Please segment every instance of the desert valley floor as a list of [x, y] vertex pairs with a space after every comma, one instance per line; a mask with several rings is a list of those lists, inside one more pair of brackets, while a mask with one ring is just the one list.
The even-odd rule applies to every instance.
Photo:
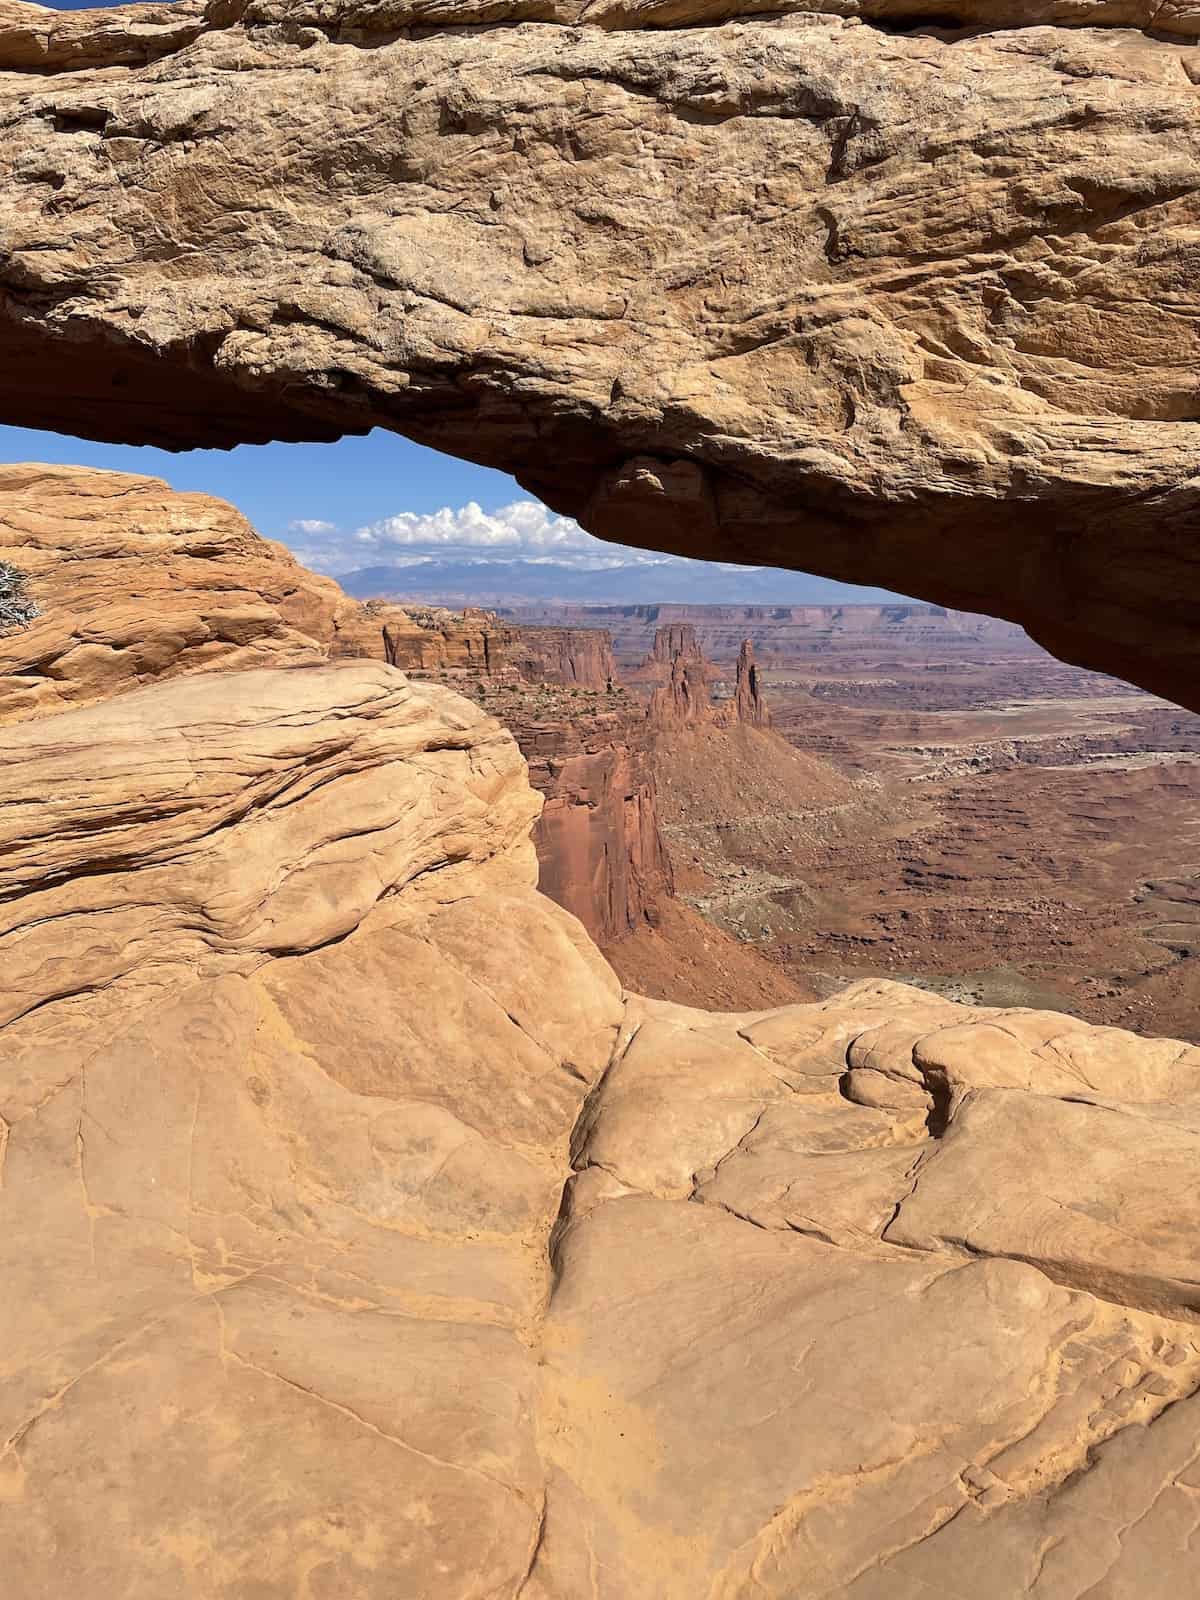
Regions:
[[[740, 726], [682, 726], [650, 740], [660, 826], [673, 868], [675, 898], [787, 975], [806, 998], [825, 997], [856, 977], [889, 976], [975, 1003], [1056, 1009], [1142, 1032], [1196, 1039], [1200, 1023], [1200, 718], [1125, 684], [1057, 662], [1008, 624], [911, 607], [663, 607], [544, 607], [511, 616], [524, 627], [603, 628], [611, 634], [617, 677], [642, 678], [659, 629], [691, 628], [717, 704], [730, 694], [739, 640], [751, 637], [773, 732]], [[609, 952], [627, 982], [649, 992], [709, 1005], [741, 996], [672, 991], [680, 972], [659, 938], [639, 930]], [[543, 689], [565, 719], [604, 710], [603, 694]], [[695, 936], [673, 924], [666, 936], [677, 941]], [[804, 759], [787, 759], [781, 739]]]

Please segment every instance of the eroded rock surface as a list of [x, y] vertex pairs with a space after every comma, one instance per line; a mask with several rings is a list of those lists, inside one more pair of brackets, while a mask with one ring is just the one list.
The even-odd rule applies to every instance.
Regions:
[[[895, 983], [863, 982], [828, 1001], [717, 1016], [626, 994], [576, 919], [536, 892], [530, 826], [540, 807], [514, 739], [475, 703], [378, 660], [323, 660], [328, 592], [200, 496], [168, 501], [149, 479], [102, 479], [127, 497], [176, 582], [161, 612], [145, 577], [144, 637], [175, 639], [106, 676], [64, 671], [88, 705], [12, 702], [0, 763], [0, 1511], [6, 1600], [73, 1591], [142, 1599], [213, 1596], [594, 1600], [923, 1600], [927, 1593], [1166, 1599], [1189, 1593], [1200, 1504], [1200, 1265], [1193, 1177], [1200, 1154], [1200, 1050], [1038, 1012], [964, 1007]], [[100, 494], [93, 538], [71, 526], [81, 484], [66, 477], [58, 516], [9, 515], [26, 549], [77, 560], [95, 646], [118, 656], [129, 599], [97, 573], [135, 570]], [[227, 583], [241, 606], [261, 582], [255, 625], [213, 655], [178, 644]]]
[[0, 465], [0, 559], [26, 574], [29, 595], [41, 612], [29, 628], [0, 630], [0, 724], [86, 705], [133, 687], [201, 669], [314, 663], [325, 656], [338, 611], [357, 611], [335, 584], [304, 569], [283, 546], [263, 539], [231, 505], [209, 495], [177, 493], [160, 480], [121, 473], [36, 465]]
[[28, 1599], [73, 1584], [99, 1594], [353, 1592], [471, 1593], [481, 1574], [515, 1592], [537, 1539], [543, 1486], [532, 1427], [536, 1332], [548, 1286], [547, 1237], [559, 1205], [567, 1141], [581, 1096], [606, 1064], [621, 1013], [620, 989], [573, 920], [536, 894], [528, 829], [537, 808], [512, 738], [462, 700], [432, 686], [418, 693], [386, 665], [183, 678], [10, 731], [3, 753], [5, 907], [0, 938], [6, 1028], [0, 1041], [4, 1145], [3, 1481], [7, 1593]]
[[1089, 1027], [1057, 1014], [968, 1009], [892, 983], [863, 983], [826, 1003], [718, 1016], [625, 995], [574, 919], [534, 892], [527, 829], [535, 805], [512, 740], [464, 700], [373, 663], [188, 677], [13, 729], [0, 780], [7, 831], [3, 957], [10, 1022], [0, 1039], [4, 1157], [0, 1521], [13, 1600], [73, 1587], [123, 1595], [422, 1594], [620, 1600], [924, 1596], [982, 1572], [994, 1595], [1186, 1594], [1197, 1491], [1197, 1256], [1188, 1182], [1200, 1153], [1200, 1050]]
[[[1195, 545], [1200, 419], [1195, 383], [1200, 127], [1195, 5], [1118, 0], [969, 0], [957, 17], [993, 31], [898, 31], [851, 16], [797, 14], [716, 22], [742, 7], [726, 0], [623, 0], [580, 8], [550, 0], [287, 4], [274, 0], [61, 15], [7, 0], [0, 18], [0, 209], [7, 251], [0, 275], [1, 413], [12, 420], [171, 446], [335, 435], [380, 424], [513, 472], [549, 503], [606, 537], [697, 555], [806, 568], [1017, 619], [1053, 651], [1197, 704]], [[925, 6], [883, 0], [863, 13], [920, 22]]]

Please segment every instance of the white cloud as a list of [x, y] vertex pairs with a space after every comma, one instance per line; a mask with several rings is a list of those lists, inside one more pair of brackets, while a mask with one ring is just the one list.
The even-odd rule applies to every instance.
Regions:
[[488, 514], [474, 500], [455, 510], [446, 506], [431, 514], [402, 512], [358, 529], [355, 541], [370, 548], [378, 557], [404, 555], [412, 552], [481, 554], [521, 559], [538, 556], [566, 557], [605, 548], [572, 519], [556, 515], [535, 500], [517, 501]]
[[478, 562], [532, 561], [541, 564], [557, 563], [585, 571], [676, 564], [681, 558], [614, 545], [587, 534], [574, 519], [557, 515], [537, 501], [520, 500], [487, 513], [474, 500], [456, 509], [445, 507], [432, 513], [401, 512], [351, 531], [317, 519], [297, 519], [288, 525], [288, 542], [305, 563], [336, 576], [362, 567], [419, 565], [432, 560]]

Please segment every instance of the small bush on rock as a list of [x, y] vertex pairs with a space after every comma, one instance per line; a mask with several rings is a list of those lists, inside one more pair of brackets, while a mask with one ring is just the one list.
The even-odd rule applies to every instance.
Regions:
[[0, 560], [0, 630], [25, 627], [40, 614], [38, 605], [26, 592], [26, 574]]

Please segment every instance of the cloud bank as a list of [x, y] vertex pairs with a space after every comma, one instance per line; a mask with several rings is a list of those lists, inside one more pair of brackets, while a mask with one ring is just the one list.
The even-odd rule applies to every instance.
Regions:
[[605, 571], [627, 567], [692, 566], [688, 559], [602, 542], [584, 531], [574, 519], [554, 514], [537, 501], [520, 500], [487, 513], [474, 500], [456, 509], [446, 507], [429, 514], [404, 511], [350, 531], [317, 519], [301, 519], [290, 523], [284, 538], [305, 564], [335, 576], [366, 567], [416, 565], [432, 561], [552, 563], [582, 571]]

